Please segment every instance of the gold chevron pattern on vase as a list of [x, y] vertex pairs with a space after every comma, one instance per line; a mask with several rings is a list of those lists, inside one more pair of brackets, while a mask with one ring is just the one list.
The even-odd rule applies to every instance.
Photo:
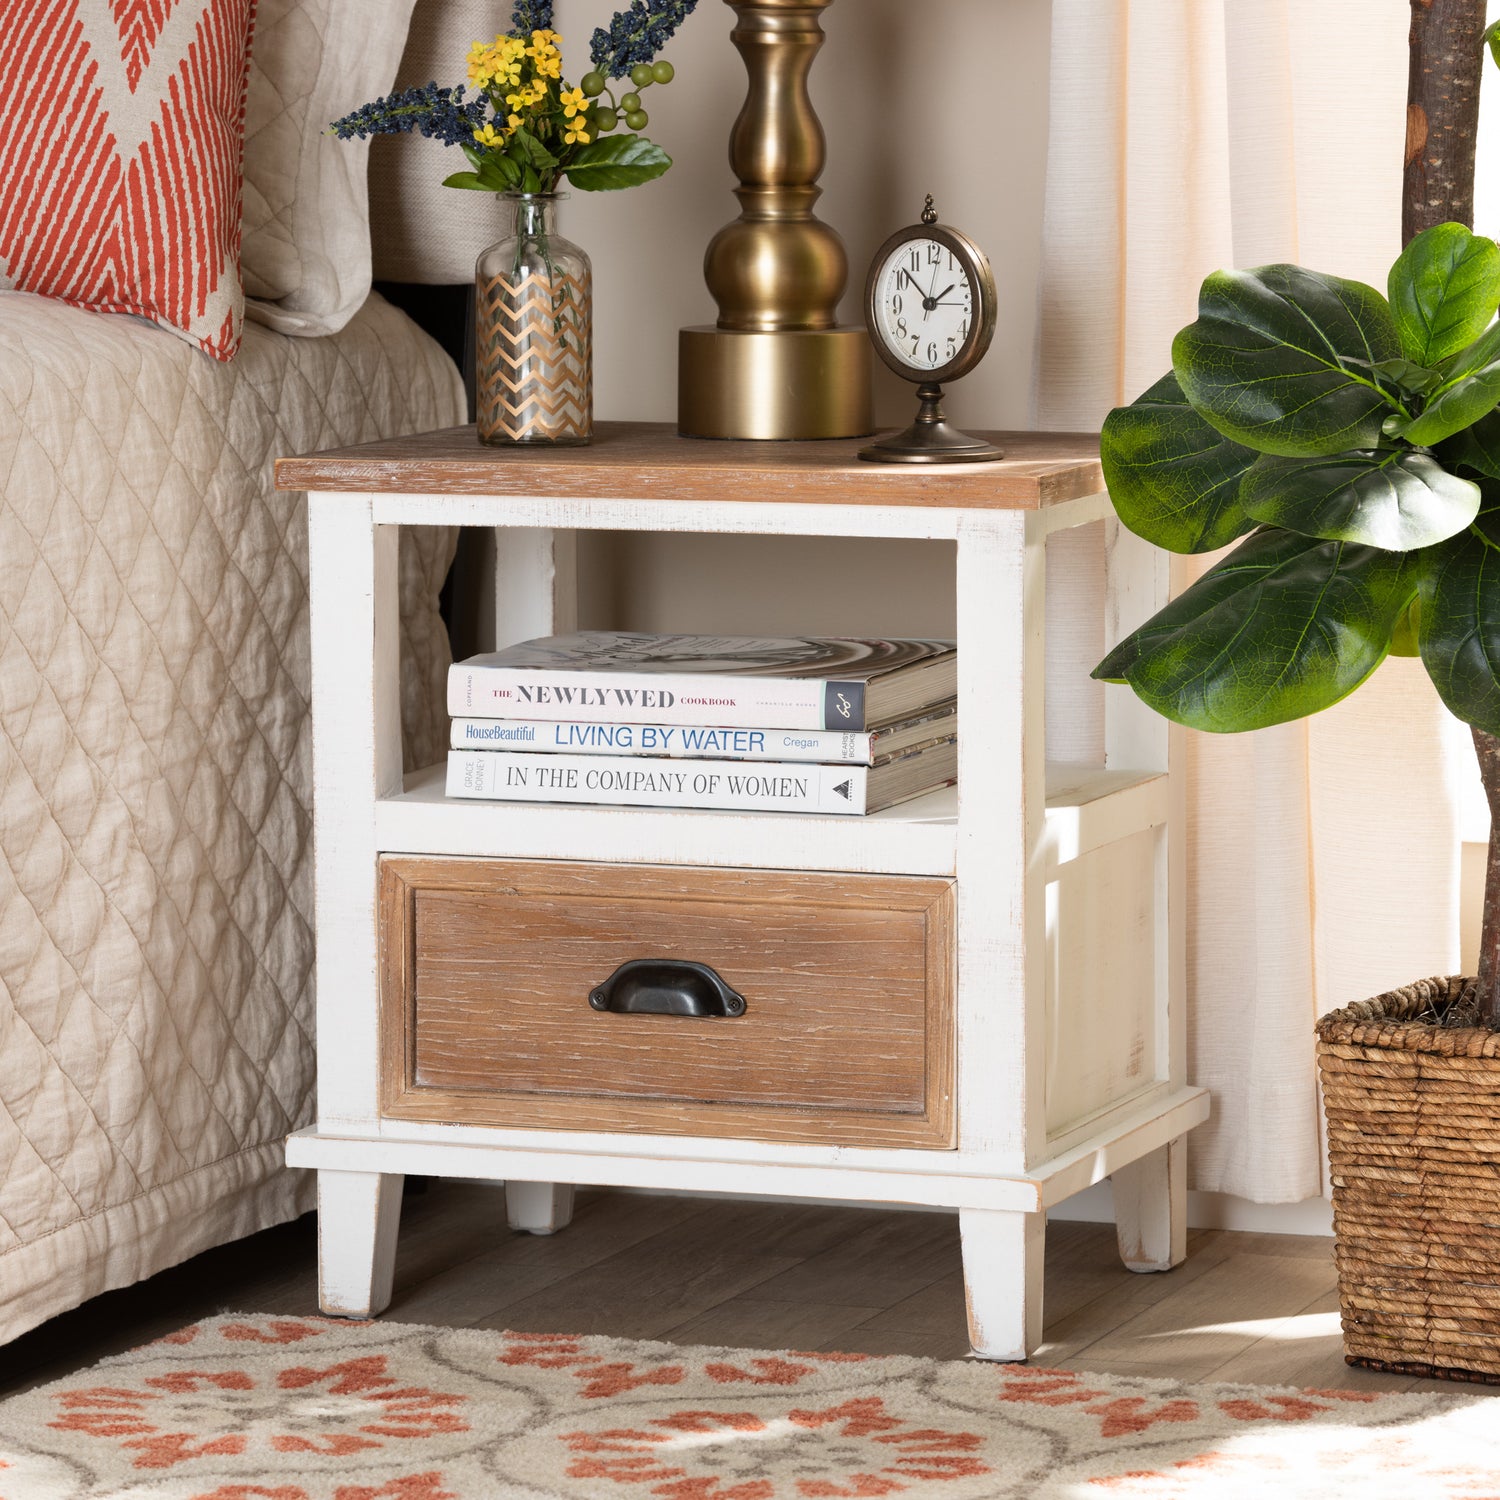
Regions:
[[587, 269], [581, 274], [525, 275], [514, 281], [498, 276], [479, 282], [477, 317], [477, 414], [479, 439], [488, 443], [585, 443], [592, 432], [592, 366], [591, 277]]

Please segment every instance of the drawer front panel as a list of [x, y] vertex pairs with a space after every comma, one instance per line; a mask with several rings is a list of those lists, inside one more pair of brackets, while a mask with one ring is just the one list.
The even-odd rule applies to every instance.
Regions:
[[[876, 1145], [952, 1145], [952, 881], [924, 878], [392, 857], [382, 860], [383, 1027], [386, 1041], [384, 1112], [390, 1116], [530, 1127], [650, 1131]], [[706, 966], [713, 974], [688, 979], [716, 1005], [722, 992], [744, 997], [742, 1014], [704, 1016], [600, 1010], [589, 1001], [623, 963], [649, 959]]]

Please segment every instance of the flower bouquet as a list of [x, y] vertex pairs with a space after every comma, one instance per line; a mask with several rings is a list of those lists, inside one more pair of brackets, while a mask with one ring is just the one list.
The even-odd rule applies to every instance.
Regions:
[[[442, 88], [435, 82], [382, 97], [333, 122], [332, 132], [345, 139], [411, 131], [461, 149], [469, 168], [444, 178], [447, 187], [500, 194], [513, 204], [513, 233], [480, 255], [476, 271], [478, 437], [485, 442], [587, 443], [592, 429], [591, 266], [586, 253], [554, 232], [552, 217], [560, 182], [588, 192], [629, 188], [661, 176], [672, 164], [666, 152], [639, 133], [650, 121], [640, 95], [647, 88], [672, 82], [674, 66], [657, 55], [698, 0], [636, 0], [591, 36], [590, 69], [574, 86], [563, 75], [562, 37], [552, 28], [553, 0], [516, 0], [510, 32], [471, 45], [467, 60], [467, 84]], [[611, 82], [629, 77], [630, 88], [616, 96]]]

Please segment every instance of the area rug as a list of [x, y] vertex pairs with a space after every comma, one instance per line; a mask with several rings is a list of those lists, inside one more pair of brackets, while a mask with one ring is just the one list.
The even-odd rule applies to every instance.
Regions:
[[1197, 1385], [972, 1362], [674, 1346], [603, 1338], [231, 1315], [201, 1323], [67, 1379], [0, 1403], [0, 1500], [544, 1500], [883, 1500], [887, 1496], [958, 1500], [1206, 1497], [1500, 1500], [1500, 1406], [1492, 1394], [1387, 1394]]

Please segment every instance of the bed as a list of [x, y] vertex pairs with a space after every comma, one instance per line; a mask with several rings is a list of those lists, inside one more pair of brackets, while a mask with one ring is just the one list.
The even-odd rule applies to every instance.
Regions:
[[[225, 363], [140, 318], [95, 312], [23, 291], [0, 292], [0, 1341], [59, 1312], [222, 1242], [298, 1215], [312, 1205], [312, 1178], [284, 1168], [283, 1137], [310, 1120], [314, 1083], [307, 563], [303, 498], [273, 489], [276, 456], [456, 424], [466, 418], [461, 376], [439, 346], [371, 287], [363, 153], [323, 138], [330, 80], [358, 100], [389, 88], [404, 45], [410, 0], [392, 0], [375, 16], [355, 0], [260, 0], [245, 163], [245, 288], [253, 300], [238, 353]], [[446, 729], [440, 698], [449, 649], [437, 597], [455, 547], [454, 533], [425, 527], [402, 538], [403, 706], [409, 764], [439, 760]]]

